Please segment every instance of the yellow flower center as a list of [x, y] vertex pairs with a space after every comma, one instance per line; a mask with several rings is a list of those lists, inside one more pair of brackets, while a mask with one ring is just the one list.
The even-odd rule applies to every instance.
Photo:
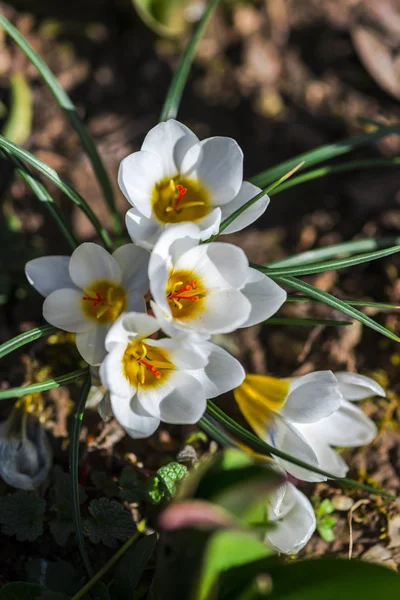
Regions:
[[289, 392], [289, 381], [268, 376], [253, 374], [248, 374], [242, 384], [234, 390], [234, 395], [241, 411], [246, 420], [260, 437], [264, 436], [273, 418], [273, 413], [279, 412], [286, 400]]
[[153, 211], [157, 219], [163, 223], [178, 223], [188, 221], [198, 221], [207, 215], [210, 211], [210, 201], [208, 192], [196, 181], [188, 178], [178, 176], [174, 178], [165, 178], [160, 182], [155, 185], [152, 194], [152, 203]]
[[164, 382], [171, 372], [176, 366], [169, 360], [167, 351], [161, 348], [152, 346], [147, 344], [142, 340], [139, 341], [131, 342], [127, 347], [122, 358], [123, 370], [124, 375], [133, 386], [138, 387], [154, 387]]
[[96, 281], [91, 285], [90, 289], [85, 289], [82, 299], [82, 305], [83, 311], [87, 317], [99, 323], [109, 323], [115, 321], [126, 308], [126, 295], [125, 291], [122, 287], [107, 281]]
[[173, 318], [181, 319], [192, 319], [204, 309], [205, 299], [207, 291], [201, 279], [193, 271], [180, 270], [171, 272], [167, 285], [166, 296], [170, 306]]

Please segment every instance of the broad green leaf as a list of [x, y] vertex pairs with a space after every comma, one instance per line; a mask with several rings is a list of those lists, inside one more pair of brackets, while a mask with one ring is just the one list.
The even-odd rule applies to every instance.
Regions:
[[112, 250], [113, 246], [108, 233], [91, 208], [80, 194], [73, 188], [61, 179], [56, 171], [26, 150], [8, 140], [0, 135], [0, 148], [7, 153], [20, 159], [26, 162], [50, 180], [78, 206], [87, 217], [102, 240], [108, 250]]
[[354, 600], [360, 598], [364, 600], [375, 600], [379, 598], [390, 600], [400, 597], [400, 575], [387, 568], [365, 562], [351, 560], [322, 558], [296, 562], [288, 565], [271, 566], [270, 572], [273, 582], [273, 590], [268, 599], [273, 600]]
[[186, 83], [197, 48], [199, 42], [219, 1], [220, 0], [208, 0], [202, 16], [193, 33], [182, 55], [177, 69], [174, 75], [166, 96], [160, 117], [160, 121], [165, 121], [174, 118], [176, 118], [184, 88]]
[[38, 600], [42, 594], [43, 588], [42, 586], [34, 584], [22, 582], [16, 582], [7, 584], [1, 588], [0, 593], [0, 600]]
[[0, 345], [0, 358], [28, 343], [32, 342], [36, 340], [54, 333], [58, 329], [50, 325], [42, 325], [44, 326], [37, 327], [31, 330], [22, 333], [15, 337]]
[[353, 318], [365, 325], [387, 337], [399, 343], [400, 339], [396, 335], [366, 315], [362, 313], [348, 304], [332, 295], [319, 289], [314, 286], [294, 277], [281, 277], [272, 277], [276, 282], [282, 284], [306, 294], [310, 297], [320, 301]]
[[17, 398], [29, 394], [41, 392], [68, 384], [73, 383], [88, 373], [88, 368], [82, 368], [70, 373], [41, 382], [16, 388], [12, 388], [0, 391], [0, 400], [11, 398]]
[[158, 537], [156, 532], [151, 535], [141, 537], [130, 550], [126, 552], [115, 568], [114, 577], [114, 584], [112, 590], [112, 597], [118, 600], [124, 600], [128, 598], [134, 598], [134, 593], [142, 576], [147, 564], [151, 557], [156, 547]]
[[18, 541], [34, 541], [43, 534], [43, 517], [46, 505], [45, 501], [41, 499], [33, 492], [22, 490], [18, 491], [0, 498], [0, 520], [2, 533], [9, 536], [16, 536]]
[[54, 75], [45, 63], [19, 31], [8, 21], [4, 15], [0, 13], [0, 24], [8, 34], [24, 53], [37, 70], [54, 96], [80, 138], [83, 148], [87, 154], [99, 183], [103, 191], [104, 196], [113, 217], [113, 225], [115, 233], [120, 234], [122, 230], [119, 216], [116, 209], [112, 187], [102, 161], [94, 143], [87, 131], [85, 126], [79, 116], [75, 106]]
[[390, 134], [400, 134], [400, 123], [386, 127], [382, 127], [375, 131], [368, 133], [350, 137], [335, 143], [321, 146], [313, 150], [303, 153], [266, 170], [252, 177], [250, 181], [254, 184], [262, 188], [277, 180], [301, 162], [304, 162], [307, 168], [311, 166], [349, 152], [358, 147], [372, 143]]
[[89, 505], [89, 512], [91, 516], [83, 521], [84, 534], [87, 535], [92, 543], [96, 544], [100, 542], [109, 547], [115, 547], [117, 540], [124, 541], [134, 534], [136, 527], [131, 514], [124, 509], [119, 502], [104, 497], [92, 500]]

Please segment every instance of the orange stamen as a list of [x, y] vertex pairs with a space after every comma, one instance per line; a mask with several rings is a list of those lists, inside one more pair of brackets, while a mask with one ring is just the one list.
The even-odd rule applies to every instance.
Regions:
[[150, 364], [146, 361], [142, 359], [140, 359], [137, 361], [141, 364], [142, 364], [152, 372], [158, 380], [161, 376], [161, 372], [157, 370], [154, 366]]
[[195, 280], [191, 282], [192, 283], [186, 285], [173, 293], [169, 295], [169, 299], [197, 300], [198, 300], [198, 296], [189, 296], [183, 295], [187, 292], [189, 292], [196, 288], [197, 281]]
[[175, 210], [177, 209], [183, 197], [187, 192], [187, 188], [179, 184], [176, 187], [176, 188], [179, 193], [174, 206]]
[[105, 303], [105, 299], [102, 297], [100, 292], [95, 292], [96, 294], [96, 298], [88, 297], [83, 297], [82, 299], [86, 301], [90, 301], [93, 302], [93, 306], [94, 308], [98, 306], [97, 305], [101, 303]]

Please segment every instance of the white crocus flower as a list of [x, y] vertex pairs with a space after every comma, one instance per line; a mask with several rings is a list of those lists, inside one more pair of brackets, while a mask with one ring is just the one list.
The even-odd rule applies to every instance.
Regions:
[[[340, 373], [335, 376], [331, 371], [320, 371], [292, 379], [278, 379], [268, 376], [249, 374], [241, 386], [234, 391], [235, 397], [244, 416], [259, 437], [280, 450], [294, 457], [339, 477], [345, 476], [348, 468], [342, 457], [333, 450], [332, 446], [360, 446], [371, 442], [376, 434], [376, 425], [359, 409], [348, 400], [357, 400], [375, 395], [384, 396], [385, 392], [382, 387], [370, 378], [356, 374]], [[307, 481], [325, 481], [325, 477], [312, 472], [277, 457], [276, 459], [285, 469], [289, 473], [299, 479]]]
[[110, 330], [106, 339], [106, 348], [109, 353], [101, 364], [100, 373], [103, 384], [109, 391], [109, 400], [115, 417], [130, 436], [134, 438], [148, 437], [156, 430], [161, 421], [168, 423], [183, 424], [196, 423], [202, 416], [206, 408], [206, 400], [230, 390], [242, 382], [246, 374], [238, 361], [221, 348], [209, 342], [196, 341], [190, 337], [186, 339], [164, 339], [156, 340], [149, 337], [161, 328], [155, 318], [141, 313], [129, 313], [120, 317]]
[[152, 308], [163, 329], [168, 335], [175, 336], [190, 332], [206, 337], [218, 333], [226, 333], [264, 321], [274, 314], [286, 299], [286, 292], [265, 275], [251, 268], [244, 252], [236, 246], [225, 243], [215, 243], [203, 244], [199, 243], [200, 233], [198, 226], [192, 223], [184, 223], [171, 226], [162, 233], [151, 254], [149, 265], [150, 289], [153, 297]]
[[148, 252], [129, 244], [120, 247], [111, 255], [102, 247], [93, 243], [83, 243], [70, 256], [47, 256], [29, 261], [25, 267], [26, 276], [33, 287], [46, 298], [43, 305], [43, 317], [51, 324], [63, 330], [76, 333], [76, 345], [83, 358], [91, 365], [99, 365], [105, 356], [105, 337], [112, 323], [126, 310], [145, 311], [144, 295], [148, 288], [147, 266], [148, 262]]
[[[234, 139], [223, 137], [214, 137], [201, 141], [184, 125], [173, 119], [156, 125], [147, 135], [140, 150], [126, 157], [120, 165], [118, 179], [121, 190], [133, 208], [127, 212], [126, 225], [131, 238], [137, 245], [151, 250], [165, 226], [183, 222], [194, 222], [200, 227], [202, 241], [219, 231], [220, 222], [261, 191], [258, 187], [243, 181], [243, 153]], [[223, 233], [231, 233], [242, 229], [252, 223], [263, 214], [269, 203], [269, 197], [265, 195], [239, 216]]]
[[310, 502], [306, 496], [291, 483], [286, 481], [275, 491], [271, 493], [268, 499], [268, 519], [272, 525], [267, 531], [264, 542], [275, 551], [287, 554], [294, 554], [300, 551], [308, 542], [316, 529], [316, 520], [314, 510]]

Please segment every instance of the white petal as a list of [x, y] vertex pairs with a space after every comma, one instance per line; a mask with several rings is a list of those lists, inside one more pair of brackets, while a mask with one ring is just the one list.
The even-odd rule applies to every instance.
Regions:
[[172, 119], [165, 122], [160, 123], [148, 132], [140, 150], [154, 153], [162, 162], [165, 176], [173, 177], [179, 173], [182, 161], [185, 155], [190, 148], [199, 141], [196, 135], [187, 127], [178, 121]]
[[102, 383], [111, 394], [123, 398], [130, 398], [136, 393], [136, 389], [132, 386], [124, 374], [123, 363], [123, 358], [126, 348], [126, 344], [122, 343], [118, 344], [115, 344], [112, 350], [106, 356], [101, 364], [100, 373]]
[[342, 372], [338, 372], [334, 374], [338, 380], [341, 392], [346, 400], [355, 401], [377, 395], [378, 396], [385, 397], [387, 392], [374, 380], [366, 376], [354, 373]]
[[46, 297], [55, 290], [63, 288], [75, 288], [74, 284], [71, 279], [69, 273], [69, 268], [70, 256], [46, 256], [40, 258], [34, 259], [28, 262], [25, 267], [25, 274], [30, 284], [42, 295]]
[[317, 423], [319, 435], [329, 444], [335, 446], [343, 446], [350, 447], [363, 445], [372, 442], [377, 432], [377, 428], [373, 421], [366, 416], [363, 411], [349, 402], [344, 400], [341, 405], [338, 411]]
[[203, 415], [206, 409], [206, 401], [203, 388], [200, 386], [195, 378], [186, 373], [180, 372], [176, 372], [176, 388], [162, 400], [159, 406], [161, 420], [168, 423], [179, 424], [193, 424], [198, 422]]
[[221, 209], [218, 207], [216, 207], [207, 215], [202, 219], [195, 222], [199, 227], [201, 231], [200, 237], [201, 241], [206, 241], [210, 236], [218, 234], [221, 221]]
[[240, 362], [223, 349], [216, 345], [208, 342], [203, 342], [203, 345], [208, 347], [210, 352], [208, 362], [205, 369], [198, 370], [191, 373], [202, 385], [207, 399], [216, 397], [237, 387], [242, 383], [245, 377], [245, 372]]
[[133, 244], [126, 244], [117, 249], [112, 255], [119, 265], [122, 275], [122, 286], [129, 292], [135, 291], [143, 294], [147, 293], [149, 284], [148, 279], [148, 271], [149, 253], [143, 249], [137, 247]]
[[131, 437], [136, 439], [148, 437], [154, 433], [160, 424], [160, 419], [153, 416], [148, 413], [139, 402], [137, 396], [130, 398], [120, 398], [116, 396], [111, 396], [111, 403], [114, 416], [124, 429]]
[[66, 331], [73, 332], [81, 332], [88, 331], [94, 327], [95, 323], [89, 320], [85, 315], [82, 308], [82, 293], [74, 289], [59, 289], [51, 293], [45, 300], [43, 304], [43, 316], [49, 323]]
[[339, 409], [342, 399], [337, 380], [331, 371], [321, 371], [310, 373], [301, 377], [293, 379], [290, 383], [289, 394], [281, 412], [285, 418], [295, 423], [314, 423], [327, 417]]
[[189, 370], [200, 369], [206, 366], [208, 362], [210, 350], [205, 344], [197, 343], [188, 336], [185, 336], [182, 340], [170, 339], [166, 338], [159, 340], [154, 340], [150, 339], [146, 340], [146, 344], [149, 346], [161, 348], [167, 351], [168, 359], [179, 369]]
[[313, 424], [301, 424], [297, 425], [297, 428], [311, 446], [317, 457], [320, 468], [338, 477], [344, 477], [348, 470], [347, 465], [341, 456], [331, 448], [326, 439], [320, 434], [319, 427], [319, 423]]
[[123, 314], [114, 322], [107, 335], [105, 342], [105, 344], [107, 351], [111, 351], [115, 344], [126, 343], [137, 338], [145, 338], [158, 331], [160, 327], [156, 319], [153, 317], [144, 313], [131, 312]]
[[162, 162], [155, 154], [148, 152], [140, 151], [134, 153], [123, 159], [120, 165], [118, 175], [118, 183], [122, 192], [130, 204], [138, 209], [145, 217], [150, 218], [152, 214], [152, 193], [155, 185], [163, 179], [164, 175], [164, 171]]
[[150, 257], [149, 266], [149, 278], [151, 282], [154, 273], [161, 265], [165, 265], [169, 270], [179, 257], [193, 247], [197, 246], [200, 238], [200, 230], [198, 226], [190, 222], [167, 226], [155, 245]]
[[[241, 230], [253, 223], [264, 213], [270, 202], [270, 198], [266, 194], [258, 200], [238, 216], [222, 233], [227, 234], [233, 233]], [[254, 185], [248, 182], [243, 182], [238, 194], [232, 201], [222, 206], [222, 219], [225, 219], [261, 192], [261, 189]]]
[[108, 422], [113, 416], [113, 413], [111, 403], [110, 395], [107, 391], [103, 398], [99, 403], [97, 407], [97, 409], [98, 413], [104, 422]]
[[88, 288], [96, 281], [106, 280], [117, 285], [121, 283], [122, 276], [120, 268], [116, 260], [102, 247], [93, 243], [87, 242], [80, 245], [73, 253], [70, 260], [69, 267], [70, 276], [73, 281], [79, 288], [84, 289]]
[[250, 303], [241, 292], [234, 289], [227, 289], [219, 292], [210, 293], [206, 298], [204, 310], [192, 319], [188, 320], [176, 320], [182, 327], [186, 327], [191, 330], [197, 330], [202, 334], [230, 333], [243, 325], [247, 319], [251, 309]]
[[313, 508], [307, 497], [292, 484], [288, 482], [283, 502], [283, 506], [287, 505], [291, 507], [282, 518], [273, 522], [274, 527], [269, 530], [266, 535], [265, 543], [276, 551], [288, 554], [292, 554], [296, 553], [304, 547], [311, 537], [316, 527], [316, 521]]
[[212, 203], [215, 206], [226, 204], [232, 200], [238, 193], [242, 184], [243, 174], [243, 154], [236, 141], [230, 138], [222, 137], [212, 137], [196, 144], [188, 151], [183, 160], [181, 170], [182, 174], [188, 177], [192, 177], [196, 179], [208, 189], [211, 195]]
[[247, 278], [244, 285], [241, 289], [241, 291], [251, 303], [251, 310], [249, 318], [242, 327], [247, 327], [264, 321], [271, 317], [282, 305], [286, 301], [287, 295], [285, 291], [277, 284], [264, 274], [252, 268], [249, 268]]
[[157, 241], [163, 230], [163, 226], [154, 219], [145, 217], [134, 208], [132, 208], [126, 212], [125, 222], [128, 233], [132, 241], [138, 246], [146, 250], [151, 251]]
[[109, 326], [102, 324], [98, 324], [89, 331], [77, 333], [76, 336], [76, 344], [79, 352], [89, 365], [100, 365], [106, 355], [105, 342], [106, 337]]
[[127, 290], [128, 294], [127, 299], [126, 312], [131, 312], [146, 313], [146, 302], [144, 296], [138, 293]]
[[[160, 327], [165, 334], [170, 336], [174, 338], [182, 339], [186, 338], [189, 332], [188, 328], [185, 324], [181, 325], [180, 322], [173, 319], [170, 310], [168, 313], [155, 302], [151, 301], [150, 304], [153, 312], [158, 322]], [[210, 334], [206, 333], [204, 337], [210, 337]], [[192, 332], [189, 333], [192, 335]]]
[[[322, 468], [318, 460], [316, 453], [309, 442], [300, 431], [300, 426], [295, 427], [276, 413], [274, 423], [268, 431], [268, 437], [271, 444], [276, 448], [300, 460], [318, 468]], [[325, 481], [326, 477], [304, 468], [296, 465], [275, 455], [275, 460], [289, 473], [300, 480], [314, 482], [321, 481]]]

